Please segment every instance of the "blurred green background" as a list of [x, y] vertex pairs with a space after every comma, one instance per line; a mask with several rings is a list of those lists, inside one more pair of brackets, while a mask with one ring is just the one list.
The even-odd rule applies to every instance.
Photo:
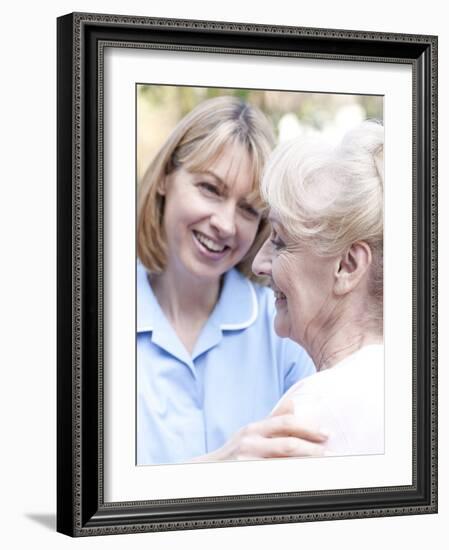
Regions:
[[330, 140], [337, 140], [347, 131], [367, 118], [383, 121], [383, 96], [378, 96], [254, 90], [148, 85], [137, 85], [137, 175], [139, 181], [157, 151], [179, 120], [203, 100], [223, 95], [231, 95], [239, 97], [259, 107], [272, 122], [277, 139], [281, 142], [297, 136], [320, 131]]

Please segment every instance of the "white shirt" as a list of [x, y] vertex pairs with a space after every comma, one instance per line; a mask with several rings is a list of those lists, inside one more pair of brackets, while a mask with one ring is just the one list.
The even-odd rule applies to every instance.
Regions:
[[326, 445], [326, 451], [333, 455], [383, 454], [384, 448], [384, 345], [375, 344], [364, 347], [330, 368], [319, 372], [294, 384], [283, 399], [293, 399], [295, 414], [302, 423], [312, 429], [322, 429], [330, 435]]

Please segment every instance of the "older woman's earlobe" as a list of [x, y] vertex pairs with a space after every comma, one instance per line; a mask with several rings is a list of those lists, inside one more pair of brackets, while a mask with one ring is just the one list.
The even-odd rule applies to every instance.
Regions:
[[370, 246], [364, 241], [357, 241], [351, 245], [349, 249], [340, 257], [335, 275], [335, 281], [334, 290], [337, 295], [343, 295], [355, 289], [367, 277], [372, 261], [372, 254]]

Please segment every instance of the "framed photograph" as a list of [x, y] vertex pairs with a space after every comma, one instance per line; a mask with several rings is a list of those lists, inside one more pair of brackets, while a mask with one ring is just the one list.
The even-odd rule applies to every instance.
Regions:
[[77, 13], [58, 18], [58, 532], [81, 536], [415, 514], [437, 512], [437, 37], [429, 36]]

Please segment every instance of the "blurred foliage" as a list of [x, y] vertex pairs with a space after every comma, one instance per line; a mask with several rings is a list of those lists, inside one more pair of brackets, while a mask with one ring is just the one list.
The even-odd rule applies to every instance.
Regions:
[[179, 120], [203, 100], [223, 95], [233, 95], [259, 107], [271, 121], [279, 140], [286, 139], [301, 132], [316, 130], [327, 132], [331, 135], [337, 135], [365, 119], [375, 119], [383, 122], [383, 98], [379, 96], [278, 91], [170, 86], [152, 85], [139, 85], [137, 91], [137, 160], [138, 178], [140, 179], [152, 158]]

